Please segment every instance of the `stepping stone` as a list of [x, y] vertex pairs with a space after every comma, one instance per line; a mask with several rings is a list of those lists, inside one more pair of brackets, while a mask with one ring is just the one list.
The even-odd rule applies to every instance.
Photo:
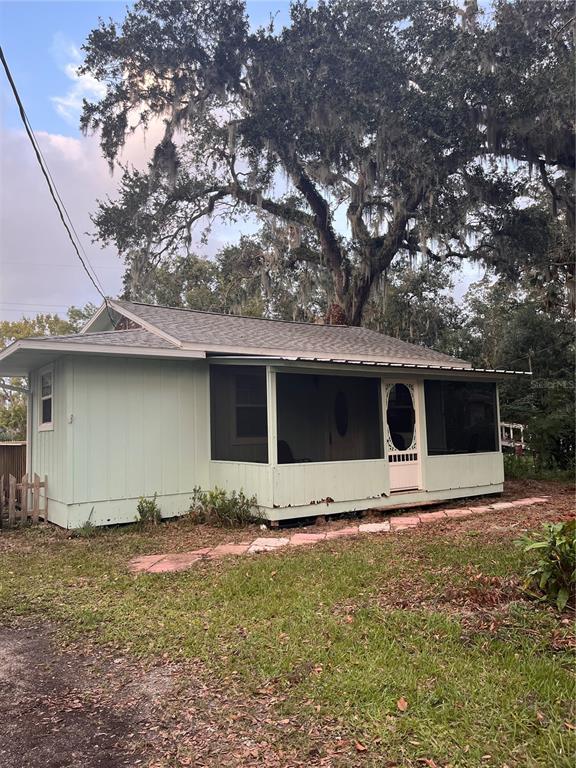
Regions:
[[446, 512], [443, 510], [438, 510], [438, 511], [423, 513], [419, 515], [420, 521], [425, 522], [433, 521], [441, 519], [446, 519]]
[[212, 551], [213, 547], [208, 547], [199, 549], [190, 552], [187, 554], [195, 555], [199, 557], [203, 557], [209, 555]]
[[321, 541], [326, 539], [326, 533], [296, 533], [291, 537], [290, 542], [291, 545], [296, 546], [317, 543], [315, 542]]
[[474, 509], [468, 508], [462, 508], [458, 509], [450, 509], [444, 510], [448, 518], [454, 518], [467, 517], [473, 514]]
[[390, 523], [387, 521], [380, 523], [372, 523], [360, 524], [358, 528], [359, 532], [364, 533], [369, 533], [390, 532]]
[[491, 505], [490, 504], [491, 509], [496, 510], [510, 509], [514, 507], [515, 505], [514, 503], [510, 502], [498, 502], [500, 503], [495, 503]]
[[398, 530], [418, 526], [420, 522], [420, 518], [417, 516], [400, 516], [396, 517], [392, 517], [390, 520], [391, 531]]
[[166, 556], [163, 554], [158, 554], [154, 555], [147, 555], [134, 558], [128, 563], [129, 570], [134, 573], [146, 571], [150, 567]]
[[210, 553], [210, 558], [217, 558], [232, 555], [236, 556], [245, 554], [248, 550], [250, 543], [242, 543], [240, 544], [221, 544], [215, 547]]
[[194, 563], [201, 559], [200, 555], [189, 552], [187, 553], [179, 553], [166, 556], [155, 564], [148, 568], [147, 573], [156, 573], [179, 572], [187, 569]]
[[339, 529], [333, 531], [329, 531], [326, 535], [326, 540], [339, 538], [341, 537], [357, 535], [359, 531], [358, 530], [358, 526], [350, 527]]
[[478, 506], [474, 507], [470, 507], [470, 512], [473, 514], [481, 514], [490, 512], [494, 508], [491, 506]]
[[269, 538], [264, 537], [255, 539], [247, 550], [248, 554], [259, 553], [257, 552], [273, 551], [287, 545], [291, 541], [287, 538]]
[[529, 501], [531, 504], [546, 503], [549, 501], [549, 497], [536, 497], [532, 498], [523, 500], [527, 502]]

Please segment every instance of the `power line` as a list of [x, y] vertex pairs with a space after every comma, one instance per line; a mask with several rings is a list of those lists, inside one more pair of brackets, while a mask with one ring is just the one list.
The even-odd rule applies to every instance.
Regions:
[[35, 154], [39, 166], [47, 184], [51, 196], [70, 241], [79, 260], [94, 287], [105, 303], [111, 321], [113, 322], [108, 303], [101, 284], [93, 268], [91, 273], [87, 266], [88, 258], [84, 252], [84, 259], [72, 234], [73, 231], [83, 251], [82, 245], [65, 206], [57, 190], [56, 185], [51, 175], [47, 164], [42, 154], [26, 113], [3, 51], [0, 45], [0, 58], [17, 104], [22, 122]]

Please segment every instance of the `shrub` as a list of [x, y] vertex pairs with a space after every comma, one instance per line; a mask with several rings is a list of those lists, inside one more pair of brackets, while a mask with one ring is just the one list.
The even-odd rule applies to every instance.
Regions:
[[569, 469], [564, 469], [552, 466], [545, 467], [540, 464], [536, 463], [532, 455], [517, 456], [513, 454], [507, 453], [504, 456], [504, 469], [506, 480], [517, 479], [548, 480], [571, 481], [574, 477], [574, 471]]
[[263, 522], [264, 518], [258, 511], [256, 496], [248, 497], [242, 490], [228, 493], [224, 490], [216, 487], [214, 490], [204, 491], [197, 487], [193, 491], [192, 504], [190, 514], [195, 523], [208, 523], [220, 527], [240, 527], [254, 523]]
[[157, 494], [156, 492], [152, 498], [140, 497], [137, 506], [137, 521], [143, 524], [153, 523], [155, 526], [161, 522], [161, 510], [157, 503]]
[[534, 597], [554, 603], [561, 612], [569, 602], [573, 603], [576, 586], [576, 519], [568, 522], [544, 525], [542, 532], [531, 537], [527, 536], [518, 542], [526, 552], [536, 551], [539, 555], [536, 565], [527, 575], [525, 586], [526, 591]]

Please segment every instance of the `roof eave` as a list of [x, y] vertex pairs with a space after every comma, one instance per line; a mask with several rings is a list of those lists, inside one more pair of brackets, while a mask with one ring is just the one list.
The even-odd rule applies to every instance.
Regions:
[[33, 370], [49, 364], [59, 357], [66, 354], [111, 356], [159, 359], [205, 359], [205, 354], [200, 351], [164, 348], [96, 344], [42, 340], [40, 341], [20, 340], [13, 343], [0, 352], [0, 376], [27, 376]]
[[218, 364], [247, 362], [274, 365], [296, 365], [300, 368], [316, 364], [326, 364], [331, 366], [350, 369], [350, 367], [372, 369], [378, 369], [383, 368], [392, 372], [401, 371], [405, 374], [407, 371], [416, 370], [423, 373], [428, 372], [435, 375], [439, 374], [462, 375], [469, 377], [475, 376], [483, 378], [502, 379], [512, 376], [532, 376], [532, 372], [498, 369], [488, 369], [444, 364], [440, 363], [416, 363], [412, 362], [355, 360], [351, 359], [314, 357], [308, 356], [252, 356], [212, 355], [208, 354], [209, 362], [217, 362]]

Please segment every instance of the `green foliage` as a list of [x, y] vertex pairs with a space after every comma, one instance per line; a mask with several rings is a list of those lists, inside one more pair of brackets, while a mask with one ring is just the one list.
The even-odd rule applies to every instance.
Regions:
[[563, 470], [569, 472], [573, 470], [576, 447], [574, 428], [576, 417], [574, 397], [574, 366], [575, 344], [573, 321], [566, 306], [547, 308], [544, 298], [532, 295], [528, 278], [514, 288], [506, 281], [487, 277], [471, 287], [465, 301], [463, 328], [461, 332], [462, 356], [480, 367], [522, 370], [532, 370], [532, 377], [517, 377], [499, 384], [501, 415], [502, 420], [526, 425], [528, 442], [538, 472]]
[[416, 259], [399, 258], [387, 272], [374, 292], [364, 314], [364, 325], [407, 342], [424, 345], [450, 354], [459, 355], [461, 342], [460, 333], [462, 322], [462, 312], [450, 294], [454, 287], [453, 278], [454, 266], [448, 263], [434, 263], [421, 257]]
[[140, 263], [135, 255], [128, 260], [129, 266], [125, 279], [125, 297], [170, 306], [180, 306], [193, 309], [271, 318], [311, 321], [325, 314], [328, 289], [322, 282], [322, 276], [317, 269], [305, 264], [288, 262], [288, 243], [280, 231], [264, 224], [257, 235], [241, 238], [237, 245], [227, 246], [210, 259], [190, 254], [168, 258], [157, 265], [149, 265], [137, 269], [135, 265]]
[[214, 490], [204, 491], [197, 487], [193, 490], [193, 496], [190, 516], [196, 523], [207, 523], [219, 527], [237, 528], [256, 523], [262, 523], [265, 519], [258, 511], [256, 496], [247, 497], [242, 490], [229, 493], [216, 487]]
[[93, 538], [101, 533], [101, 529], [99, 526], [95, 526], [89, 519], [83, 525], [79, 527], [72, 530], [72, 534], [74, 538], [87, 539]]
[[[164, 136], [153, 151], [147, 171], [124, 169], [117, 200], [102, 202], [94, 218], [100, 241], [114, 244], [129, 266], [127, 290], [136, 294], [143, 289], [140, 279], [164, 261], [189, 255], [194, 223], [219, 218], [232, 223], [251, 213], [292, 234], [280, 260], [287, 271], [295, 266], [322, 275], [329, 311], [333, 304], [347, 323], [360, 324], [371, 295], [396, 257], [420, 254], [435, 262], [454, 257], [481, 259], [500, 268], [499, 245], [534, 184], [555, 203], [554, 216], [571, 221], [566, 179], [573, 166], [572, 12], [569, 3], [495, 2], [485, 18], [474, 1], [463, 12], [456, 3], [419, 0], [292, 2], [287, 26], [250, 29], [242, 0], [138, 1], [127, 10], [124, 22], [104, 22], [88, 36], [82, 73], [105, 85], [106, 93], [99, 102], [83, 104], [82, 129], [99, 131], [103, 153], [113, 167], [134, 125], [165, 124]], [[530, 182], [528, 164], [539, 163], [540, 175]], [[509, 171], [501, 158], [515, 158]]]
[[537, 564], [529, 571], [526, 579], [525, 587], [532, 595], [555, 604], [561, 612], [569, 602], [574, 602], [576, 586], [576, 519], [568, 522], [544, 525], [542, 533], [530, 537], [526, 537], [518, 542], [525, 552], [536, 552], [538, 556]]
[[158, 525], [161, 521], [161, 510], [157, 502], [157, 493], [156, 493], [150, 498], [142, 496], [139, 499], [137, 506], [137, 522], [138, 522], [144, 525], [151, 524]]
[[509, 453], [505, 453], [503, 457], [504, 461], [504, 467], [505, 479], [510, 480], [526, 479], [546, 481], [556, 480], [569, 482], [574, 480], [574, 469], [562, 469], [550, 467], [536, 462], [534, 458], [531, 454], [526, 454], [519, 456]]
[[[70, 307], [67, 314], [67, 319], [62, 319], [56, 314], [39, 314], [32, 318], [24, 317], [16, 321], [0, 320], [0, 350], [17, 340], [33, 336], [47, 336], [74, 333], [96, 312], [96, 307], [88, 303], [84, 308]], [[0, 440], [26, 440], [26, 399], [24, 394], [10, 390], [2, 386], [3, 381], [0, 377]], [[12, 378], [9, 383], [13, 386], [24, 386], [24, 381], [19, 378]]]

